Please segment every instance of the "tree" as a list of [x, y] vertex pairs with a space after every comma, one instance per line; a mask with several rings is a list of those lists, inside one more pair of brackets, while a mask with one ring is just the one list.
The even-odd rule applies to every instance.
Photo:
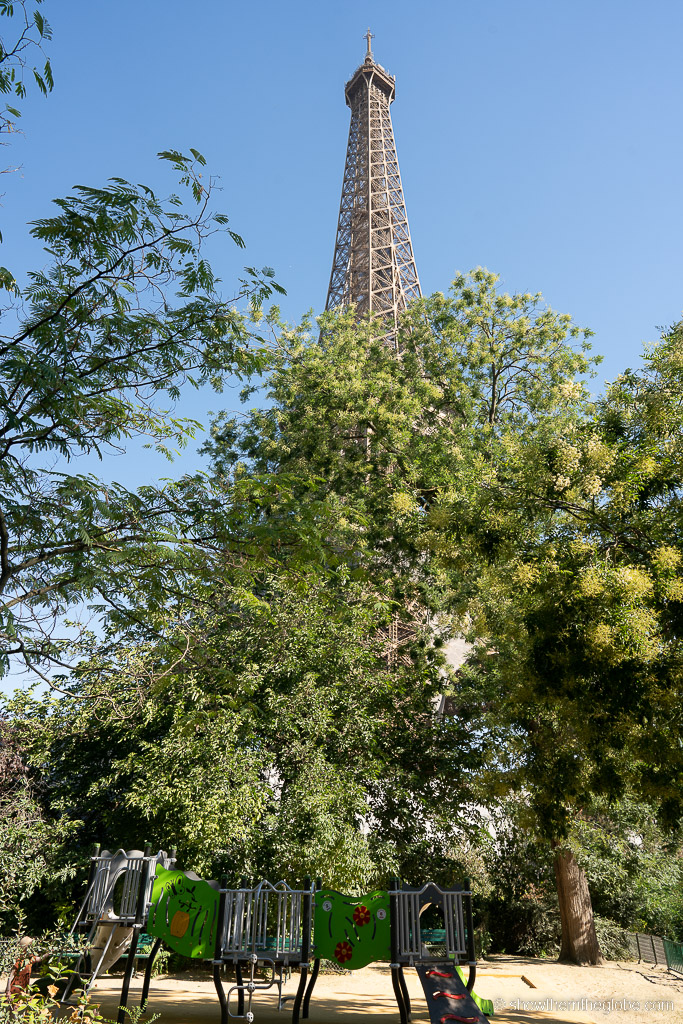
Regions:
[[[491, 767], [479, 791], [482, 801], [503, 790], [533, 786], [535, 768], [540, 777], [566, 775], [571, 755], [562, 744], [539, 744], [539, 734], [524, 728], [515, 702], [522, 684], [509, 687], [510, 653], [519, 648], [521, 611], [515, 589], [523, 586], [528, 549], [548, 547], [549, 512], [526, 488], [534, 459], [549, 443], [582, 430], [593, 412], [582, 378], [596, 361], [587, 356], [587, 336], [566, 317], [544, 307], [540, 296], [499, 294], [495, 275], [479, 269], [469, 277], [457, 277], [451, 296], [437, 295], [410, 308], [398, 334], [399, 360], [374, 334], [371, 320], [357, 326], [353, 312], [323, 320], [320, 344], [311, 336], [309, 325], [283, 336], [269, 382], [269, 407], [251, 412], [243, 422], [227, 417], [219, 419], [208, 448], [219, 471], [237, 478], [255, 472], [293, 472], [318, 476], [318, 494], [331, 494], [366, 518], [364, 561], [371, 579], [386, 582], [407, 625], [433, 622], [431, 644], [454, 628], [468, 628], [476, 645], [473, 664], [483, 660], [487, 670], [470, 671], [466, 684], [456, 683], [452, 704], [461, 720], [487, 738]], [[557, 852], [558, 888], [567, 936], [576, 922], [594, 940], [590, 899], [584, 877], [568, 853]], [[555, 843], [561, 837], [569, 782], [554, 792], [546, 784], [547, 816], [561, 819], [546, 838]], [[570, 914], [573, 892], [565, 883], [563, 868], [573, 872], [582, 900]], [[402, 636], [408, 649], [420, 631], [405, 628]], [[494, 632], [485, 617], [490, 606], [495, 622], [506, 623]], [[590, 957], [600, 956], [595, 939]]]
[[[481, 269], [455, 280], [452, 297], [439, 294], [412, 306], [399, 331], [400, 360], [377, 336], [371, 320], [358, 324], [353, 310], [323, 317], [320, 343], [307, 320], [296, 330], [281, 333], [267, 384], [268, 407], [250, 411], [245, 417], [219, 416], [205, 449], [218, 473], [234, 479], [247, 474], [286, 473], [308, 481], [301, 500], [331, 495], [364, 516], [365, 565], [393, 585], [403, 616], [411, 607], [419, 620], [426, 610], [445, 609], [468, 597], [452, 551], [447, 571], [437, 558], [426, 557], [436, 525], [453, 494], [479, 494], [482, 479], [501, 470], [501, 457], [518, 436], [540, 430], [539, 424], [578, 416], [588, 397], [577, 378], [593, 365], [578, 341], [587, 334], [572, 325], [570, 318], [543, 307], [541, 296], [498, 294], [495, 275]], [[245, 389], [245, 402], [254, 392]]]
[[58, 868], [51, 853], [73, 833], [75, 825], [71, 823], [56, 822], [44, 813], [27, 760], [26, 751], [22, 749], [16, 730], [3, 714], [0, 718], [0, 920], [5, 934], [16, 926], [23, 912], [27, 900]]
[[64, 853], [67, 861], [95, 835], [103, 842], [139, 843], [140, 828], [153, 844], [177, 846], [181, 862], [209, 875], [227, 871], [237, 884], [240, 877], [321, 875], [330, 884], [362, 891], [387, 881], [399, 867], [420, 880], [429, 854], [443, 875], [449, 870], [441, 851], [474, 828], [459, 813], [468, 794], [466, 779], [456, 786], [452, 778], [454, 763], [467, 767], [467, 737], [454, 724], [445, 727], [433, 718], [433, 701], [441, 684], [438, 666], [429, 656], [390, 670], [382, 659], [377, 626], [387, 619], [391, 607], [354, 576], [338, 553], [340, 534], [331, 535], [327, 519], [327, 568], [296, 555], [265, 565], [260, 555], [238, 572], [227, 563], [220, 578], [196, 583], [150, 627], [143, 621], [109, 653], [97, 638], [78, 669], [63, 684], [73, 699], [17, 698], [11, 709], [18, 729], [31, 747], [31, 765], [42, 781], [46, 811], [66, 823], [84, 822]]
[[[488, 692], [498, 728], [504, 723], [512, 740], [498, 774], [527, 794], [545, 836], [554, 846], [559, 889], [566, 893], [562, 956], [579, 962], [597, 959], [597, 945], [580, 912], [569, 917], [570, 900], [587, 905], [588, 889], [567, 837], [571, 820], [598, 795], [613, 800], [632, 794], [655, 805], [665, 825], [680, 819], [681, 737], [677, 713], [681, 695], [680, 631], [681, 627], [680, 537], [681, 449], [680, 372], [681, 328], [677, 325], [646, 356], [643, 371], [628, 371], [610, 386], [591, 419], [548, 427], [534, 437], [527, 437], [510, 453], [516, 472], [485, 484], [477, 508], [478, 530], [460, 523], [450, 539], [458, 544], [464, 531], [470, 537], [470, 561], [478, 577], [477, 603], [472, 606], [472, 635], [479, 639], [463, 688], [481, 708], [480, 693]], [[490, 523], [498, 530], [497, 544], [491, 547]]]
[[[190, 206], [174, 194], [162, 200], [149, 188], [114, 178], [106, 188], [77, 187], [72, 196], [56, 201], [58, 215], [36, 221], [31, 232], [45, 243], [50, 262], [45, 270], [31, 274], [29, 286], [21, 291], [8, 270], [0, 270], [0, 283], [10, 297], [2, 316], [8, 326], [0, 341], [0, 603], [1, 669], [6, 670], [13, 654], [34, 670], [61, 662], [67, 641], [54, 633], [55, 624], [72, 608], [93, 598], [106, 580], [111, 592], [146, 559], [169, 558], [179, 537], [169, 535], [162, 519], [170, 501], [164, 489], [151, 486], [134, 493], [126, 487], [70, 471], [74, 460], [85, 454], [100, 456], [137, 436], [170, 456], [172, 446], [183, 445], [197, 424], [175, 418], [160, 403], [175, 401], [181, 386], [209, 383], [219, 391], [227, 375], [250, 372], [262, 366], [263, 342], [252, 330], [263, 300], [280, 289], [268, 267], [261, 274], [250, 267], [232, 299], [223, 299], [201, 247], [209, 234], [221, 230], [239, 247], [243, 240], [227, 227], [227, 217], [210, 211], [212, 184], [202, 180], [203, 157], [194, 150], [191, 158], [171, 151], [160, 156], [180, 173]], [[236, 301], [246, 300], [247, 312], [237, 312]]]

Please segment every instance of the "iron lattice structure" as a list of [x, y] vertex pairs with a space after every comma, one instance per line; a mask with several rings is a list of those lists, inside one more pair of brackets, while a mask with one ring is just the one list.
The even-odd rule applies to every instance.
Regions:
[[326, 310], [354, 305], [358, 314], [372, 313], [383, 320], [383, 331], [393, 338], [399, 315], [410, 301], [421, 296], [421, 291], [412, 246], [389, 107], [395, 96], [395, 79], [374, 61], [371, 49], [371, 35], [368, 30], [366, 58], [345, 87], [346, 103], [352, 110], [333, 263], [326, 305]]

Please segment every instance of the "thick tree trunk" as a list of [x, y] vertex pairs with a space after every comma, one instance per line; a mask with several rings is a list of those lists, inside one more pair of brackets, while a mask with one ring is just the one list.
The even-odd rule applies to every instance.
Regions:
[[604, 962], [599, 947], [594, 922], [591, 898], [585, 873], [576, 861], [571, 850], [556, 847], [554, 858], [554, 864], [562, 931], [560, 961], [583, 965], [597, 965]]

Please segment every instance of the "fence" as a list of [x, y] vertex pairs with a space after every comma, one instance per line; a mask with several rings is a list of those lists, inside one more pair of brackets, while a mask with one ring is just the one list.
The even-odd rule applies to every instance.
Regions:
[[658, 965], [665, 965], [667, 969], [683, 975], [683, 944], [652, 935], [640, 933], [628, 933], [629, 946], [634, 957], [643, 962]]
[[667, 965], [668, 969], [683, 975], [683, 944], [665, 939], [663, 941]]

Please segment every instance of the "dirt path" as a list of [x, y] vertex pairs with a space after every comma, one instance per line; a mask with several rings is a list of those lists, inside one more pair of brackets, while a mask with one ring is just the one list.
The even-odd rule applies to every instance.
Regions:
[[[542, 1024], [603, 1024], [609, 1019], [612, 1024], [683, 1024], [683, 980], [663, 969], [629, 962], [611, 963], [603, 967], [583, 968], [560, 965], [553, 961], [499, 956], [479, 964], [475, 991], [494, 1002], [496, 1022], [538, 1022]], [[384, 1024], [398, 1024], [398, 1012], [393, 996], [388, 966], [376, 964], [344, 976], [320, 976], [311, 1003], [310, 1024], [349, 1024], [367, 1017], [385, 1018]], [[160, 1024], [221, 1024], [218, 1001], [212, 981], [195, 981], [181, 976], [160, 978], [154, 981], [150, 995], [150, 1012], [160, 1014]], [[287, 1024], [291, 1000], [278, 1015], [274, 989], [254, 998], [255, 1024]], [[121, 979], [107, 978], [97, 982], [95, 992], [106, 1018], [115, 1018]], [[413, 1021], [417, 1024], [428, 1024], [429, 1016], [419, 981], [414, 971], [406, 970], [406, 978], [413, 1005]], [[141, 978], [133, 982], [129, 1004], [134, 1005], [140, 994]], [[290, 997], [295, 993], [297, 979], [295, 975], [283, 991]]]

